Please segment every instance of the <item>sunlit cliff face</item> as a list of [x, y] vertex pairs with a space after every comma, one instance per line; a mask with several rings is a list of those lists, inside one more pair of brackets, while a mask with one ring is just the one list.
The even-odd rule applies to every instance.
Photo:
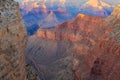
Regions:
[[84, 18], [85, 15], [83, 14], [78, 14], [77, 17], [82, 18]]
[[43, 9], [47, 9], [46, 5], [45, 4], [41, 4], [41, 6]]
[[[85, 13], [89, 14], [89, 12], [91, 12], [91, 10], [89, 11], [90, 10], [86, 10], [87, 5], [88, 6], [93, 7], [92, 11], [96, 11], [94, 8], [98, 9], [97, 11], [99, 11], [98, 14], [102, 11], [99, 10], [103, 10], [102, 13], [103, 11], [107, 12], [103, 9], [106, 8], [111, 8], [111, 5], [110, 5], [105, 2], [101, 0], [89, 0], [86, 2], [82, 4], [81, 1], [78, 1], [74, 0], [76, 1], [66, 0], [25, 0], [20, 3], [21, 7], [21, 8], [26, 9], [30, 11], [34, 8], [42, 7], [44, 9], [48, 8], [50, 10], [57, 10], [57, 9], [62, 7], [65, 11], [67, 9], [70, 14], [71, 12], [75, 14], [79, 14], [77, 13], [81, 11], [79, 11], [83, 6], [83, 11], [84, 9]], [[93, 12], [93, 14], [95, 13], [97, 12]], [[108, 9], [107, 11], [109, 11]], [[77, 5], [74, 5], [75, 4]]]
[[86, 4], [86, 5], [90, 5], [94, 7], [99, 9], [103, 9], [103, 7], [110, 7], [110, 5], [106, 3], [101, 1], [102, 0], [89, 0]]
[[33, 3], [33, 7], [39, 7], [38, 3], [34, 2], [36, 3]]
[[[116, 7], [115, 7], [114, 11], [115, 10], [112, 14], [112, 16], [113, 16], [120, 17], [120, 5], [119, 5]], [[118, 15], [118, 13], [119, 13], [119, 14]], [[116, 15], [117, 15], [118, 16], [116, 16]]]
[[67, 1], [65, 0], [60, 0], [60, 3], [63, 4]]

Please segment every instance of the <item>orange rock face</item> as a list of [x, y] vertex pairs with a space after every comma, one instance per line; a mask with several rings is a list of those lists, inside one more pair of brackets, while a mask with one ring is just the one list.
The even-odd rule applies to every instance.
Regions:
[[68, 40], [74, 42], [80, 42], [83, 41], [81, 40], [86, 41], [91, 43], [91, 45], [94, 45], [96, 41], [97, 40], [102, 39], [101, 35], [105, 34], [103, 35], [107, 34], [107, 32], [111, 29], [107, 29], [108, 27], [110, 28], [110, 25], [106, 23], [105, 22], [102, 18], [98, 17], [92, 17], [87, 15], [79, 14], [76, 19], [72, 20], [73, 21], [66, 22], [60, 25], [59, 25], [54, 29], [48, 29], [50, 30], [42, 29], [38, 30], [37, 34], [36, 35], [41, 38], [45, 38], [53, 40]]

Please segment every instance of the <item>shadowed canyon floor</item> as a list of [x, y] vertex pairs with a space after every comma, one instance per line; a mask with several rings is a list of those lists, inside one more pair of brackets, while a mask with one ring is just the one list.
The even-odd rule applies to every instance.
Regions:
[[120, 11], [120, 6], [117, 6], [113, 12], [110, 17], [105, 18], [97, 17], [81, 14], [80, 14], [73, 20], [69, 21], [57, 26], [57, 27], [49, 29], [42, 29], [38, 30], [36, 34], [30, 37], [29, 36], [27, 47], [27, 62], [33, 66], [34, 66], [37, 72], [40, 73], [39, 76], [43, 80], [119, 80], [120, 78], [119, 73], [120, 75], [120, 68], [119, 70], [120, 64], [120, 25], [119, 20], [120, 22], [120, 15], [119, 17]]

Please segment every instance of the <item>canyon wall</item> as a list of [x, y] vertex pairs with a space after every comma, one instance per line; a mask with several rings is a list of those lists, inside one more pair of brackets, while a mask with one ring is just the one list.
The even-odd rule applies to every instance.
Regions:
[[119, 80], [120, 78], [119, 73], [120, 75], [120, 69], [119, 71], [120, 63], [120, 43], [119, 45], [120, 39], [120, 18], [119, 14], [120, 8], [118, 5], [113, 12], [109, 17], [104, 18], [82, 14], [80, 14], [73, 20], [64, 23], [59, 25], [54, 28], [48, 29], [42, 29], [38, 30], [36, 34], [30, 37], [29, 38], [27, 46], [27, 59], [33, 63], [32, 65], [33, 67], [34, 65], [38, 72], [43, 72], [41, 73], [44, 74], [39, 76], [44, 76], [45, 79], [42, 80]]
[[59, 25], [54, 28], [48, 29], [39, 29], [36, 34], [37, 37], [50, 39], [51, 40], [58, 40], [58, 41], [62, 40], [74, 42], [79, 42], [87, 40], [85, 41], [88, 42], [86, 41], [90, 42], [93, 46], [94, 45], [96, 41], [100, 40], [103, 36], [101, 35], [105, 35], [104, 36], [108, 34], [108, 33], [111, 29], [111, 25], [110, 25], [104, 21], [101, 17], [96, 17], [82, 14], [78, 14], [78, 15], [75, 19], [64, 23]]
[[26, 80], [25, 63], [25, 54], [26, 42], [27, 40], [25, 28], [23, 24], [21, 15], [19, 10], [19, 6], [18, 3], [13, 0], [0, 0], [0, 80]]
[[[84, 77], [79, 74], [80, 71], [78, 70], [82, 70], [81, 73], [84, 73], [82, 69], [86, 72], [90, 70], [83, 68], [89, 67], [85, 64], [84, 60], [86, 55], [89, 54], [90, 49], [91, 49], [95, 46], [98, 41], [104, 39], [111, 29], [111, 26], [104, 21], [101, 17], [97, 17], [81, 14], [80, 14], [73, 20], [69, 21], [50, 29], [41, 29], [37, 31], [37, 33], [29, 38], [27, 48], [27, 57], [28, 61], [31, 61], [36, 68], [38, 72], [42, 72], [43, 75], [41, 76], [44, 76], [45, 80], [79, 80], [79, 76]], [[85, 73], [85, 77], [87, 76]], [[83, 55], [85, 56], [80, 56]], [[81, 69], [78, 68], [80, 67]], [[99, 24], [101, 25], [98, 25]], [[69, 76], [71, 77], [68, 77]]]
[[[120, 16], [118, 15], [120, 15], [119, 11], [120, 13], [120, 5], [119, 5], [115, 7], [115, 9], [111, 15], [106, 18], [104, 18], [104, 21], [109, 24], [110, 24], [109, 28], [111, 28], [111, 30], [107, 31], [108, 35], [102, 39], [97, 42], [95, 46], [91, 49], [89, 49], [89, 54], [84, 57], [83, 62], [82, 60], [78, 60], [81, 58], [77, 58], [78, 63], [76, 64], [78, 65], [73, 67], [73, 68], [75, 71], [76, 77], [80, 79], [81, 80], [119, 80], [120, 78], [119, 73], [120, 75], [120, 69], [119, 71], [120, 63], [120, 22], [119, 24], [120, 20]], [[83, 68], [81, 65], [78, 64], [82, 63], [84, 64]], [[77, 55], [76, 57], [78, 57]]]

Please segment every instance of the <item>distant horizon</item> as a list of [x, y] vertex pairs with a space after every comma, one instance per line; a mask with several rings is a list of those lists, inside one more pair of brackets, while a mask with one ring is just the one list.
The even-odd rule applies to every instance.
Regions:
[[[108, 4], [115, 5], [120, 4], [120, 0], [113, 0], [115, 1], [111, 0], [101, 0], [107, 2]], [[78, 0], [81, 1], [81, 4], [89, 0]], [[16, 0], [14, 1], [20, 2], [23, 0]], [[42, 1], [44, 0], [40, 0]], [[36, 1], [37, 1], [38, 0], [36, 0]], [[49, 0], [47, 0], [47, 1], [48, 1]]]

